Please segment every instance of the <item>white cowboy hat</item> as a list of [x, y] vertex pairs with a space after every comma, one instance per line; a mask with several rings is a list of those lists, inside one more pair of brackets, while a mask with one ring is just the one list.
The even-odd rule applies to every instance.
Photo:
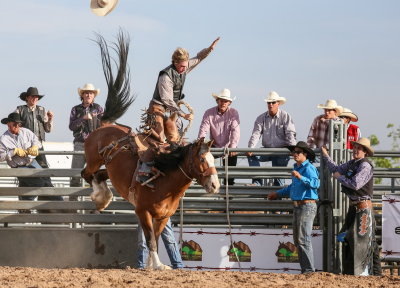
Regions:
[[218, 94], [212, 93], [212, 96], [216, 99], [222, 99], [227, 100], [232, 102], [232, 101], [236, 99], [236, 96], [235, 98], [231, 98], [231, 93], [229, 89], [225, 88]]
[[94, 85], [90, 83], [85, 84], [82, 88], [78, 88], [78, 93], [81, 98], [82, 96], [84, 91], [93, 91], [95, 95], [94, 94], [95, 98], [100, 92], [100, 89], [95, 89]]
[[280, 102], [280, 105], [282, 105], [286, 102], [286, 98], [282, 97], [280, 97], [278, 93], [274, 91], [271, 91], [266, 99], [263, 100], [268, 103], [269, 102]]
[[358, 144], [364, 147], [367, 151], [367, 156], [373, 156], [374, 152], [370, 145], [370, 140], [367, 138], [361, 138], [357, 141], [350, 141], [352, 145], [357, 144]]
[[332, 109], [336, 110], [337, 114], [340, 114], [342, 112], [343, 108], [342, 106], [339, 106], [335, 100], [330, 99], [328, 100], [327, 100], [325, 104], [321, 104], [317, 105], [317, 108], [328, 109]]
[[343, 110], [340, 114], [339, 117], [348, 117], [352, 120], [350, 121], [357, 122], [358, 120], [357, 114], [356, 116], [351, 110], [347, 108], [343, 108]]
[[105, 16], [108, 14], [114, 9], [118, 2], [118, 0], [91, 0], [90, 7], [92, 12], [98, 16]]

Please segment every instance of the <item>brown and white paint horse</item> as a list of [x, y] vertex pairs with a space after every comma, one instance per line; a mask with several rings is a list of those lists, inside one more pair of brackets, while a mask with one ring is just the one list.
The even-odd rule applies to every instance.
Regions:
[[[157, 252], [158, 239], [170, 216], [174, 214], [179, 204], [179, 200], [195, 178], [205, 189], [209, 193], [218, 193], [220, 185], [212, 154], [210, 152], [211, 142], [205, 143], [203, 138], [184, 146], [180, 146], [170, 153], [161, 154], [155, 159], [157, 168], [161, 170], [165, 175], [153, 180], [155, 188], [152, 189], [135, 181], [134, 173], [138, 162], [137, 146], [135, 146], [129, 126], [106, 124], [90, 134], [85, 141], [86, 166], [82, 171], [82, 176], [93, 188], [92, 199], [96, 204], [96, 209], [100, 211], [106, 208], [112, 199], [112, 193], [106, 182], [108, 178], [120, 196], [134, 205], [136, 214], [142, 226], [150, 254], [148, 265], [152, 268], [161, 270], [170, 268], [160, 262]], [[102, 121], [107, 122], [113, 122], [123, 114], [133, 101], [129, 96], [129, 74], [126, 63], [128, 48], [128, 44], [121, 31], [115, 50], [118, 54], [120, 63], [115, 81], [112, 76], [111, 63], [107, 45], [104, 39], [98, 34], [98, 42], [101, 52], [104, 72], [108, 85], [108, 94]], [[167, 137], [176, 133], [175, 119], [173, 117], [166, 119], [165, 132]], [[106, 170], [99, 168], [105, 164]]]

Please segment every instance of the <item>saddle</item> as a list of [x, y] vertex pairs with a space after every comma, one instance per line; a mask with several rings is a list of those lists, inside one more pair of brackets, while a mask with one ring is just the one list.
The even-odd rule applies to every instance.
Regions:
[[171, 152], [171, 144], [167, 143], [162, 143], [156, 140], [145, 133], [141, 133], [134, 136], [134, 142], [137, 149], [138, 159], [137, 165], [132, 181], [140, 182], [142, 186], [147, 186], [151, 188], [155, 188], [151, 183], [151, 182], [161, 176], [166, 176], [163, 172], [154, 167], [154, 162], [157, 156], [163, 153], [163, 154]]

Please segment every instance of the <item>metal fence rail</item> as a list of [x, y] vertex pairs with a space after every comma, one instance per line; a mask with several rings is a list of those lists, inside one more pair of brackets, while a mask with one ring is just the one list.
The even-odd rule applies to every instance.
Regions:
[[[8, 187], [0, 187], [0, 221], [3, 225], [4, 229], [29, 227], [35, 229], [45, 229], [49, 227], [59, 226], [83, 229], [96, 226], [102, 229], [121, 227], [135, 227], [137, 222], [133, 206], [124, 200], [114, 191], [114, 200], [102, 214], [94, 214], [95, 206], [90, 199], [91, 187], [57, 187], [47, 188], [27, 187], [17, 187], [13, 181]], [[227, 216], [233, 226], [248, 227], [291, 227], [292, 217], [292, 202], [287, 199], [272, 201], [265, 200], [268, 193], [281, 188], [270, 186], [246, 186], [242, 183], [227, 187], [221, 186], [220, 193], [211, 195], [206, 193], [202, 187], [193, 183], [186, 192], [183, 202], [183, 225], [211, 226], [216, 225], [227, 225]], [[320, 191], [321, 198], [333, 201], [333, 207], [321, 206], [320, 215], [330, 215], [317, 217], [315, 224], [324, 230], [326, 241], [330, 243], [334, 237], [334, 231], [326, 233], [327, 229], [333, 222], [338, 223], [343, 220], [345, 208], [340, 206], [345, 202], [345, 198], [332, 199], [326, 197], [331, 193], [341, 194], [338, 185], [329, 177], [323, 175], [323, 166], [319, 168], [322, 182], [329, 183], [331, 191]], [[279, 178], [290, 179], [291, 167], [249, 167], [245, 166], [231, 167], [218, 166], [217, 170], [221, 180], [227, 176], [242, 180], [256, 178]], [[378, 231], [378, 239], [381, 239], [381, 197], [385, 194], [400, 192], [400, 185], [398, 181], [400, 174], [400, 168], [375, 168], [374, 177], [384, 179], [383, 184], [374, 186], [375, 194], [373, 199]], [[7, 181], [16, 177], [50, 177], [54, 180], [80, 176], [80, 169], [18, 169], [0, 168], [0, 180]], [[244, 156], [246, 151], [251, 151], [256, 155], [288, 155], [287, 149], [230, 149]], [[17, 196], [63, 196], [65, 201], [19, 201]], [[400, 157], [400, 152], [386, 151], [376, 151], [375, 156], [380, 157]], [[70, 151], [47, 151], [43, 154], [61, 155], [74, 153]], [[180, 223], [180, 208], [172, 218], [172, 222], [176, 225]], [[215, 155], [221, 155], [229, 151], [221, 149], [211, 149]], [[23, 209], [33, 210], [33, 214], [21, 214], [16, 212]], [[69, 196], [77, 196], [79, 201], [69, 201]], [[226, 175], [226, 167], [229, 175]]]

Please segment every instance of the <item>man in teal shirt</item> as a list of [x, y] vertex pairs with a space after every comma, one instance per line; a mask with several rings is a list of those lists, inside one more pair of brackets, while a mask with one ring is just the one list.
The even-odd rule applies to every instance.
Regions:
[[288, 146], [291, 152], [295, 161], [294, 168], [292, 172], [292, 184], [275, 192], [271, 192], [268, 196], [269, 200], [285, 197], [290, 197], [293, 201], [294, 206], [293, 215], [293, 237], [294, 243], [297, 248], [301, 269], [301, 273], [309, 273], [315, 271], [312, 245], [311, 243], [313, 222], [316, 215], [317, 209], [316, 201], [318, 198], [318, 194], [317, 190], [320, 185], [318, 170], [310, 163], [315, 160], [315, 154], [313, 150], [309, 148], [305, 142], [300, 141], [294, 146]]

